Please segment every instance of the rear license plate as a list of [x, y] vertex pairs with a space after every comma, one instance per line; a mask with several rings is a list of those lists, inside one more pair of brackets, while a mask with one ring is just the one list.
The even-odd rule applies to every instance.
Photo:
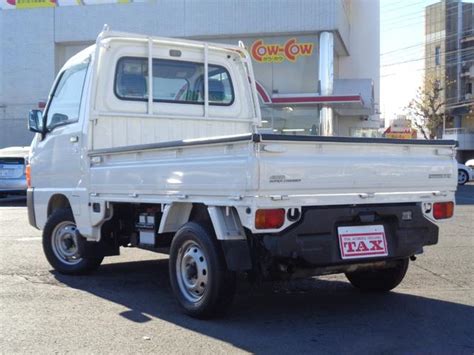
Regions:
[[342, 260], [343, 259], [347, 259], [366, 258], [386, 256], [388, 255], [388, 248], [383, 225], [371, 225], [369, 226], [358, 226], [338, 227], [338, 234]]
[[5, 178], [17, 178], [21, 176], [22, 174], [22, 169], [20, 166], [16, 165], [0, 165], [0, 177]]
[[0, 169], [0, 177], [2, 177], [9, 178], [13, 176], [14, 171], [12, 170], [4, 169]]

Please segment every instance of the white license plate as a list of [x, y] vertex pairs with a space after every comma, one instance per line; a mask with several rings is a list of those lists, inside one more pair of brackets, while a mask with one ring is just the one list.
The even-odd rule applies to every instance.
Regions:
[[13, 170], [5, 169], [0, 169], [0, 177], [5, 177], [10, 178], [8, 177], [13, 177], [14, 173], [14, 171]]
[[367, 226], [358, 226], [338, 227], [338, 233], [341, 255], [342, 259], [347, 259], [366, 258], [386, 256], [388, 255], [388, 247], [383, 225], [371, 225]]
[[17, 165], [0, 165], [0, 177], [7, 178], [17, 178], [21, 176], [22, 174], [22, 167]]

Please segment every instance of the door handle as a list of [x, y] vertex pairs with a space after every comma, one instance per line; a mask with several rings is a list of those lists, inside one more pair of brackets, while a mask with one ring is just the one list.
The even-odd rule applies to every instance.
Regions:
[[70, 143], [77, 143], [79, 141], [79, 137], [77, 136], [71, 136], [70, 139]]

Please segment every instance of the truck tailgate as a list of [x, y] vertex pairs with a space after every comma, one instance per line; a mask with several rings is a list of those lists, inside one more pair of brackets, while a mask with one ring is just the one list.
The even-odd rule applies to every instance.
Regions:
[[[344, 203], [344, 196], [351, 196], [352, 204], [354, 193], [363, 199], [383, 196], [391, 202], [412, 200], [409, 196], [418, 195], [415, 200], [424, 195], [442, 195], [456, 190], [457, 182], [457, 166], [454, 157], [455, 141], [406, 141], [383, 139], [364, 139], [325, 137], [307, 137], [301, 138], [266, 135], [261, 138], [259, 190], [261, 194], [282, 196], [301, 195], [318, 196], [330, 203]], [[334, 199], [335, 195], [341, 198]]]

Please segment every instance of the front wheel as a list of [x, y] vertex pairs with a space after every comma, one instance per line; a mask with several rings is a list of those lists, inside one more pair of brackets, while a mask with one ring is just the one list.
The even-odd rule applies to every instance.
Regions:
[[469, 178], [469, 177], [466, 171], [462, 170], [458, 170], [458, 183], [459, 185], [463, 185], [468, 182]]
[[370, 270], [358, 271], [350, 273], [346, 273], [346, 276], [353, 286], [363, 291], [376, 292], [388, 292], [400, 284], [404, 277], [408, 269], [409, 259], [398, 260], [394, 266], [389, 268]]
[[188, 222], [176, 234], [171, 244], [169, 264], [170, 281], [174, 293], [180, 305], [188, 315], [198, 318], [206, 318], [222, 312], [229, 307], [235, 293], [236, 281], [235, 273], [228, 270], [220, 247], [218, 243], [210, 229], [193, 222]]
[[48, 261], [54, 269], [63, 274], [84, 274], [96, 270], [101, 264], [103, 257], [97, 258], [85, 258], [80, 255], [79, 250], [79, 246], [77, 238], [82, 238], [76, 234], [76, 226], [71, 209], [56, 209], [48, 219], [43, 232], [43, 250]]

